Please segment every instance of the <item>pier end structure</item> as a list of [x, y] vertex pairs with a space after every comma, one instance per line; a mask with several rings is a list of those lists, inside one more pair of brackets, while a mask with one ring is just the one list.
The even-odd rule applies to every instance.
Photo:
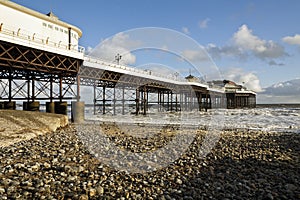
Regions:
[[230, 80], [221, 80], [217, 81], [213, 81], [209, 84], [217, 85], [224, 88], [224, 89], [226, 96], [226, 102], [227, 106], [225, 106], [229, 109], [242, 108], [255, 108], [256, 106], [256, 92], [247, 89], [244, 85], [238, 84]]

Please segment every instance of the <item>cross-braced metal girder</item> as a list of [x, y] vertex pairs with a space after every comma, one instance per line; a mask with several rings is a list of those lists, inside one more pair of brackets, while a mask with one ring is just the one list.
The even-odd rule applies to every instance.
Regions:
[[25, 70], [35, 71], [48, 73], [55, 74], [64, 74], [64, 76], [74, 75], [78, 72], [82, 61], [76, 58], [69, 57], [62, 55], [52, 53], [19, 45], [6, 42], [0, 40], [0, 64], [1, 68], [11, 68]]
[[83, 61], [79, 59], [44, 51], [7, 42], [1, 41], [0, 42], [0, 99], [9, 101], [16, 100], [25, 100], [29, 101], [42, 100], [50, 100], [51, 101], [57, 99], [61, 100], [66, 99], [73, 99], [77, 96], [74, 87], [80, 66]]

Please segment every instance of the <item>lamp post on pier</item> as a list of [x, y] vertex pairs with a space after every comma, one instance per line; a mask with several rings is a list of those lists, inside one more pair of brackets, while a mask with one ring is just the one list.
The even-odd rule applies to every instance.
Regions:
[[118, 53], [115, 57], [115, 61], [116, 59], [118, 66], [120, 61], [122, 57], [122, 56]]

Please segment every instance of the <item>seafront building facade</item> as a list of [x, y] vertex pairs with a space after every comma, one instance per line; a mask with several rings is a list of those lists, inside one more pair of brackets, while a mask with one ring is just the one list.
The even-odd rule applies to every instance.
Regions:
[[13, 35], [19, 38], [29, 41], [33, 43], [40, 44], [44, 45], [48, 47], [54, 47], [58, 49], [77, 51], [78, 49], [79, 38], [82, 36], [82, 31], [77, 27], [68, 23], [62, 21], [56, 16], [51, 12], [46, 15], [27, 8], [7, 0], [0, 0], [0, 28], [1, 32], [5, 32], [9, 35]]

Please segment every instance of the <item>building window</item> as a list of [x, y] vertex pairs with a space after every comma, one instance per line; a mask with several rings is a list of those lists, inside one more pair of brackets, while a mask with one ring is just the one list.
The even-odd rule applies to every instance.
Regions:
[[63, 33], [68, 34], [68, 31], [66, 30], [63, 31], [65, 32]]
[[63, 30], [64, 29], [60, 28], [60, 31], [63, 32]]
[[60, 29], [57, 27], [55, 27], [55, 30], [58, 31]]
[[53, 26], [49, 24], [48, 23], [48, 28], [53, 29]]
[[43, 26], [46, 27], [47, 27], [47, 24], [43, 22]]

